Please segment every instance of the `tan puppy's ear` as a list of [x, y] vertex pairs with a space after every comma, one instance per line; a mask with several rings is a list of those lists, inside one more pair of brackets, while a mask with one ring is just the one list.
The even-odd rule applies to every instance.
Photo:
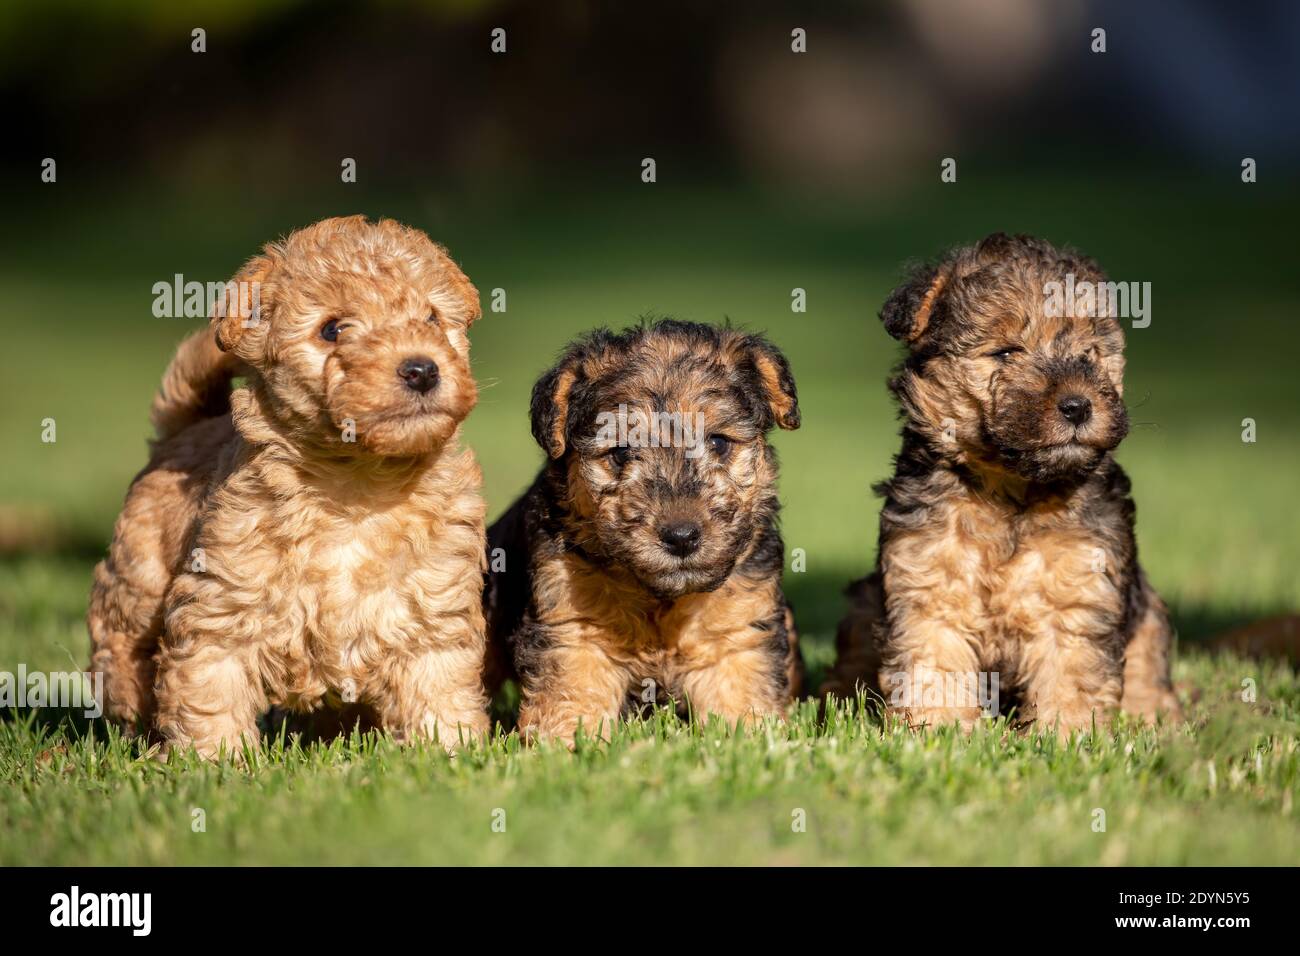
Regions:
[[265, 305], [263, 298], [263, 284], [268, 278], [273, 266], [270, 256], [262, 255], [249, 260], [225, 286], [223, 294], [214, 307], [211, 323], [218, 347], [225, 351], [233, 351], [242, 358], [252, 359], [238, 348], [250, 330], [255, 328], [263, 321], [262, 312]]
[[744, 356], [749, 368], [752, 383], [758, 393], [767, 412], [762, 425], [764, 432], [774, 424], [785, 430], [797, 429], [802, 424], [795, 382], [788, 361], [781, 351], [761, 336], [753, 335], [745, 339]]
[[445, 275], [452, 294], [465, 303], [465, 326], [469, 326], [482, 317], [482, 309], [478, 290], [451, 257], [444, 246], [437, 243], [432, 243], [435, 250], [435, 261]]
[[467, 312], [466, 325], [469, 326], [482, 317], [482, 308], [478, 290], [468, 278], [449, 257], [448, 263], [457, 292], [465, 301], [467, 305]]

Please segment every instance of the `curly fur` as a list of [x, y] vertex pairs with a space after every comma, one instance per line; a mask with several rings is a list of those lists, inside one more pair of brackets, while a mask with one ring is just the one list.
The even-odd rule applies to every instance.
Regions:
[[[981, 714], [973, 699], [943, 697], [956, 675], [996, 672], [1025, 717], [1067, 730], [1105, 721], [1115, 707], [1146, 717], [1180, 713], [1168, 676], [1171, 632], [1166, 610], [1138, 564], [1129, 481], [1111, 454], [1129, 428], [1123, 401], [1123, 331], [1111, 314], [1054, 316], [1045, 309], [1045, 285], [1073, 273], [1079, 282], [1105, 280], [1093, 261], [1031, 237], [997, 234], [918, 270], [890, 296], [880, 314], [887, 331], [907, 344], [909, 352], [889, 385], [902, 408], [903, 439], [893, 478], [876, 488], [883, 498], [878, 569], [850, 589], [851, 607], [837, 635], [837, 662], [822, 691], [844, 695], [860, 685], [879, 692], [912, 724], [973, 723]], [[1057, 406], [1070, 396], [1088, 400], [1092, 415], [1079, 425], [1067, 419]], [[892, 695], [901, 686], [909, 694], [901, 706]]]
[[[489, 529], [489, 549], [505, 559], [505, 569], [493, 568], [487, 598], [498, 672], [513, 670], [522, 681], [521, 728], [535, 736], [572, 740], [580, 722], [588, 734], [607, 732], [614, 719], [645, 704], [675, 700], [701, 715], [714, 713], [734, 722], [782, 712], [798, 689], [801, 670], [793, 621], [780, 586], [784, 550], [777, 527], [776, 458], [764, 435], [774, 425], [794, 429], [800, 422], [795, 386], [785, 358], [760, 335], [664, 319], [616, 334], [599, 329], [569, 347], [533, 389], [532, 431], [549, 458], [530, 490]], [[622, 405], [647, 416], [667, 412], [702, 416], [704, 435], [720, 436], [718, 444], [691, 458], [682, 447], [617, 448], [600, 435], [599, 416]], [[660, 533], [673, 522], [692, 522], [700, 531], [698, 549], [683, 558], [668, 551]]]
[[[97, 567], [88, 620], [94, 650], [91, 667], [104, 672], [109, 716], [154, 726], [171, 746], [193, 746], [207, 756], [257, 738], [256, 718], [273, 705], [310, 712], [323, 705], [361, 704], [400, 739], [437, 735], [446, 746], [487, 729], [486, 700], [480, 674], [485, 644], [480, 592], [484, 514], [478, 465], [459, 445], [459, 427], [478, 396], [468, 361], [468, 326], [480, 316], [477, 291], [441, 248], [416, 229], [357, 216], [322, 221], [269, 246], [241, 270], [207, 331], [182, 342], [153, 407], [158, 435], [149, 464], [131, 486], [107, 559]], [[437, 385], [422, 393], [406, 386], [396, 368], [416, 355], [437, 362]], [[236, 371], [246, 376], [247, 386], [230, 393], [227, 384]], [[342, 330], [329, 342], [320, 330], [332, 319]], [[252, 283], [260, 284], [260, 307], [243, 295]]]

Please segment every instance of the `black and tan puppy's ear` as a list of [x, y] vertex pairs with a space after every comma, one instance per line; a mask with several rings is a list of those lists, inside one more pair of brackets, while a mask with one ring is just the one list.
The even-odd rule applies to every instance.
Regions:
[[575, 385], [579, 380], [582, 352], [575, 348], [566, 352], [554, 368], [545, 373], [536, 383], [533, 389], [530, 406], [532, 435], [551, 459], [561, 458], [568, 446], [568, 427], [571, 395]]
[[264, 286], [274, 266], [272, 258], [266, 254], [249, 260], [226, 285], [214, 308], [210, 323], [215, 333], [216, 343], [222, 351], [234, 353], [241, 358], [252, 360], [256, 351], [252, 344], [262, 340], [265, 330], [259, 328], [263, 321], [263, 311], [267, 305]]
[[950, 276], [950, 269], [945, 265], [926, 265], [914, 271], [909, 278], [890, 293], [879, 314], [886, 331], [893, 337], [910, 345], [917, 342], [940, 316], [942, 305], [942, 297]]
[[752, 380], [760, 396], [767, 413], [762, 426], [765, 431], [774, 424], [783, 429], [792, 430], [800, 427], [801, 419], [795, 382], [788, 361], [781, 351], [761, 336], [747, 336], [745, 343], [745, 361], [751, 373]]

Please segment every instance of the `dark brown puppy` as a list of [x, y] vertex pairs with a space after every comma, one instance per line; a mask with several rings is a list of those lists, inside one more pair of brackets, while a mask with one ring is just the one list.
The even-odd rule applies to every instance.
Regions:
[[517, 674], [523, 688], [519, 727], [532, 736], [571, 742], [580, 723], [588, 735], [607, 734], [614, 718], [649, 704], [675, 700], [699, 715], [718, 714], [732, 723], [782, 713], [799, 689], [801, 666], [791, 614], [780, 588], [784, 548], [777, 528], [776, 457], [764, 437], [773, 425], [792, 430], [800, 424], [795, 385], [785, 358], [762, 337], [726, 328], [664, 320], [615, 333], [599, 329], [573, 344], [533, 388], [532, 432], [550, 458], [532, 486], [489, 530], [490, 578], [485, 600], [498, 661], [488, 672]]
[[844, 695], [860, 685], [879, 690], [889, 707], [915, 724], [972, 723], [985, 711], [995, 688], [1020, 703], [1022, 715], [1064, 730], [1086, 727], [1118, 706], [1136, 715], [1180, 714], [1169, 676], [1171, 630], [1166, 610], [1138, 564], [1129, 480], [1111, 455], [1129, 428], [1123, 400], [1124, 333], [1103, 295], [1068, 314], [1053, 306], [1052, 283], [1103, 283], [1106, 279], [1094, 261], [1036, 239], [998, 234], [919, 270], [890, 296], [880, 314], [888, 332], [908, 345], [908, 353], [890, 384], [905, 421], [894, 477], [877, 488], [882, 497], [878, 571], [850, 587], [852, 607], [837, 636], [838, 660], [822, 691]]

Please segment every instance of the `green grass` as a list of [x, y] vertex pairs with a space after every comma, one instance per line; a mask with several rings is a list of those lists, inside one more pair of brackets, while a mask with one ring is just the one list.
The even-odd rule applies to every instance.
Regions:
[[[128, 864], [367, 864], [510, 863], [589, 864], [675, 863], [1072, 864], [1294, 863], [1300, 847], [1292, 800], [1300, 775], [1300, 748], [1294, 735], [1300, 698], [1291, 670], [1196, 654], [1180, 663], [1178, 676], [1203, 694], [1193, 709], [1194, 730], [1123, 729], [1062, 744], [1052, 737], [1017, 734], [998, 721], [967, 739], [949, 730], [922, 736], [882, 726], [863, 709], [846, 707], [822, 726], [811, 703], [789, 723], [738, 737], [719, 724], [693, 728], [666, 714], [622, 726], [610, 743], [577, 749], [523, 748], [514, 735], [448, 759], [439, 748], [404, 750], [372, 734], [303, 748], [284, 738], [265, 744], [245, 768], [178, 759], [166, 765], [140, 758], [133, 743], [98, 727], [74, 740], [29, 718], [0, 725], [1, 864], [110, 862]], [[1245, 705], [1237, 695], [1243, 673], [1257, 677], [1261, 702]], [[195, 810], [203, 811], [204, 831], [194, 832]], [[1093, 828], [1104, 810], [1104, 833]]]
[[[1291, 504], [1300, 463], [1300, 352], [1290, 247], [1276, 231], [1300, 209], [1297, 198], [1264, 185], [1246, 196], [1210, 182], [1135, 175], [1113, 179], [1028, 173], [946, 191], [914, 183], [892, 198], [836, 202], [715, 189], [592, 190], [555, 184], [550, 198], [361, 194], [193, 199], [188, 193], [78, 202], [75, 196], [17, 208], [0, 269], [0, 448], [0, 670], [73, 670], [87, 659], [84, 613], [91, 566], [104, 548], [127, 482], [143, 461], [148, 401], [171, 348], [192, 323], [150, 317], [151, 284], [178, 271], [201, 280], [225, 278], [260, 241], [320, 216], [361, 210], [404, 217], [446, 242], [482, 291], [507, 289], [508, 312], [488, 315], [474, 329], [475, 370], [486, 387], [466, 432], [483, 465], [490, 511], [499, 512], [530, 479], [542, 456], [528, 435], [527, 392], [550, 358], [573, 333], [650, 312], [763, 327], [792, 358], [806, 425], [779, 436], [786, 545], [807, 551], [807, 573], [786, 575], [813, 672], [826, 666], [844, 584], [874, 561], [876, 506], [868, 487], [887, 473], [898, 429], [882, 383], [898, 352], [873, 317], [904, 260], [998, 229], [1036, 232], [1086, 248], [1118, 279], [1153, 282], [1153, 326], [1130, 332], [1127, 395], [1136, 427], [1119, 454], [1135, 483], [1140, 549], [1151, 578], [1172, 603], [1183, 641], [1175, 673], [1191, 721], [1157, 731], [1125, 727], [1066, 745], [993, 725], [970, 738], [885, 729], [868, 706], [818, 725], [810, 712], [749, 737], [661, 718], [622, 727], [612, 743], [569, 752], [521, 748], [513, 736], [450, 759], [371, 737], [321, 744], [268, 743], [247, 768], [152, 761], [101, 725], [42, 711], [0, 714], [0, 863], [1288, 863], [1300, 852], [1293, 802], [1300, 765], [1300, 680], [1291, 666], [1212, 655], [1203, 640], [1235, 623], [1300, 606], [1300, 513]], [[790, 312], [790, 289], [808, 290], [808, 313]], [[39, 441], [45, 417], [57, 420], [57, 443]], [[1240, 441], [1244, 417], [1257, 420], [1258, 442]], [[1258, 701], [1240, 700], [1246, 677], [1258, 682]], [[206, 832], [191, 831], [193, 809], [206, 812]], [[1092, 830], [1096, 808], [1106, 811], [1106, 832]], [[797, 809], [806, 812], [806, 833], [791, 830]], [[495, 809], [505, 810], [505, 833], [492, 830]]]

